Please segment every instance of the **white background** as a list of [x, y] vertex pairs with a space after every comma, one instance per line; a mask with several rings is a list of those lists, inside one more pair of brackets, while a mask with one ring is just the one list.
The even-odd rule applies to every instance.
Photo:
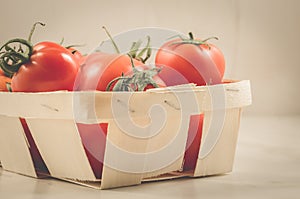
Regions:
[[220, 40], [213, 43], [221, 48], [225, 55], [227, 66], [225, 77], [233, 79], [250, 79], [252, 84], [253, 98], [253, 105], [245, 110], [245, 114], [283, 115], [300, 113], [300, 77], [300, 0], [294, 0], [175, 0], [130, 0], [126, 1], [116, 0], [87, 0], [83, 1], [59, 0], [44, 1], [36, 0], [11, 0], [7, 1], [1, 0], [0, 22], [1, 26], [0, 40], [2, 44], [10, 38], [19, 37], [26, 38], [33, 23], [37, 21], [41, 21], [47, 24], [44, 28], [39, 27], [33, 37], [33, 42], [48, 40], [60, 42], [63, 37], [66, 45], [75, 44], [85, 44], [80, 50], [87, 53], [94, 49], [99, 43], [107, 38], [101, 27], [105, 25], [113, 35], [132, 29], [140, 27], [158, 27], [172, 29], [184, 33], [191, 31], [198, 37], [205, 38], [216, 35]]

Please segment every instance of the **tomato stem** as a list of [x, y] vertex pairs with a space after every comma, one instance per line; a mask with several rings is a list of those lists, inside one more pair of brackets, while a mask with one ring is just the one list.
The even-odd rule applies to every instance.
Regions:
[[[157, 83], [153, 80], [153, 76], [157, 75], [160, 71], [162, 69], [158, 68], [152, 68], [147, 70], [143, 70], [141, 71], [137, 69], [136, 68], [133, 61], [133, 57], [129, 54], [128, 53], [128, 57], [129, 55], [133, 70], [133, 75], [131, 76], [125, 76], [122, 72], [122, 76], [115, 78], [111, 81], [109, 83], [106, 88], [106, 91], [111, 91], [109, 90], [116, 91], [144, 91], [144, 89], [148, 86], [146, 85], [151, 85], [156, 88], [158, 87]], [[114, 83], [113, 89], [111, 89], [111, 88]]]
[[180, 36], [181, 41], [171, 43], [170, 45], [183, 44], [187, 44], [200, 45], [204, 45], [208, 47], [210, 50], [210, 47], [208, 43], [206, 42], [209, 40], [214, 39], [218, 40], [218, 37], [210, 37], [206, 39], [202, 40], [198, 39], [195, 39], [191, 31], [190, 33], [189, 31], [188, 36], [189, 34], [189, 39], [186, 39]]
[[[145, 47], [139, 52], [138, 52], [143, 41], [142, 40], [138, 40], [138, 41], [132, 43], [131, 47], [128, 54], [130, 54], [131, 57], [144, 63], [151, 57], [152, 51], [150, 44], [151, 38], [150, 40], [150, 36], [147, 36], [147, 43]], [[102, 27], [106, 33], [112, 43], [117, 54], [121, 54], [121, 52], [118, 47], [116, 43], [113, 38], [109, 32], [106, 28], [107, 27], [103, 26]], [[143, 59], [143, 56], [146, 52], [146, 55]]]
[[61, 45], [63, 45], [64, 39], [64, 37], [62, 37], [61, 41], [58, 43]]
[[30, 32], [28, 39], [29, 42], [31, 42], [32, 36], [34, 32], [37, 25], [45, 26], [47, 24], [45, 24], [41, 22], [37, 22], [35, 23], [34, 23]]
[[[149, 37], [147, 34], [147, 42], [145, 47], [140, 50], [140, 52], [138, 52], [143, 41], [141, 40], [136, 41], [138, 42], [133, 42], [129, 52], [128, 54], [133, 58], [139, 61], [140, 61], [145, 64], [147, 60], [151, 57], [152, 51], [152, 49], [150, 45], [151, 41], [150, 35]], [[146, 52], [146, 54], [144, 58], [143, 57]]]
[[[137, 56], [137, 58], [141, 60], [143, 64], [144, 63], [145, 64], [147, 60], [151, 57], [152, 51], [152, 49], [150, 45], [151, 41], [151, 40], [150, 36], [147, 36], [147, 43], [145, 47], [145, 48], [142, 49]], [[144, 59], [142, 56], [143, 56], [146, 51], [146, 55]]]
[[219, 40], [219, 38], [217, 37], [213, 37], [215, 36], [207, 38], [201, 41], [203, 42], [207, 42], [207, 41], [212, 39]]
[[107, 35], [110, 39], [112, 43], [117, 54], [120, 54], [120, 51], [117, 45], [109, 32], [106, 28], [105, 26], [101, 27], [103, 28]]
[[192, 32], [190, 32], [188, 33], [190, 40], [194, 40], [194, 37]]
[[130, 53], [126, 54], [130, 57], [130, 60], [133, 70], [135, 70], [135, 66], [133, 60], [133, 58]]
[[[29, 61], [33, 51], [33, 47], [30, 41], [24, 39], [16, 38], [18, 39], [14, 39], [10, 40], [3, 45], [0, 49], [0, 67], [7, 75], [11, 77], [14, 73], [16, 73], [23, 64]], [[23, 47], [24, 48], [25, 46], [26, 50], [24, 51]], [[15, 47], [18, 46], [18, 49]]]
[[138, 60], [141, 61], [137, 56], [137, 53], [142, 43], [142, 40], [139, 39], [137, 42], [133, 42], [131, 46], [130, 50], [128, 54], [130, 56], [133, 58]]
[[33, 52], [33, 46], [31, 42], [32, 36], [34, 32], [37, 25], [45, 26], [45, 24], [40, 22], [36, 22], [31, 29], [29, 36], [27, 40], [19, 38], [13, 39], [10, 40], [0, 47], [0, 67], [5, 73], [6, 74], [11, 77], [15, 73], [18, 71], [21, 66], [29, 61], [31, 56]]
[[109, 83], [106, 88], [106, 91], [110, 91], [113, 84], [118, 81], [122, 79], [126, 79], [128, 77], [124, 77], [123, 73], [121, 77], [117, 77], [115, 78], [111, 81]]
[[78, 47], [82, 47], [86, 45], [84, 44], [72, 44], [74, 45], [70, 45], [65, 47], [66, 49]]
[[11, 83], [10, 82], [6, 82], [6, 87], [8, 92], [12, 92]]

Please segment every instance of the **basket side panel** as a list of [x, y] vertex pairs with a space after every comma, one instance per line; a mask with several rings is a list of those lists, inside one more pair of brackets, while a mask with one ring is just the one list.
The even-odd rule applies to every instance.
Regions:
[[73, 120], [64, 120], [42, 119], [27, 119], [28, 125], [39, 150], [48, 168], [51, 175], [55, 177], [62, 178], [66, 178], [82, 180], [86, 180], [95, 181], [96, 179], [90, 165], [81, 142], [81, 140], [75, 124]]
[[1, 128], [0, 135], [1, 136], [0, 143], [0, 154], [2, 167], [6, 170], [33, 177], [37, 177], [32, 159], [30, 153], [29, 149], [29, 145], [23, 130], [22, 126], [18, 117], [14, 117], [0, 116], [0, 124]]
[[[225, 119], [222, 131], [217, 141], [212, 149], [206, 156], [202, 157], [198, 157], [196, 168], [193, 176], [203, 176], [219, 174], [228, 172], [232, 171], [233, 164], [235, 153], [236, 145], [238, 134], [240, 119], [240, 114], [241, 108], [234, 108], [232, 109], [227, 109], [225, 115]], [[203, 132], [202, 144], [206, 141], [204, 139], [209, 130], [211, 122], [213, 112], [205, 112]], [[200, 147], [200, 153], [201, 155], [201, 150], [205, 150], [203, 148], [204, 143]]]
[[[101, 185], [101, 189], [105, 189], [126, 186], [132, 185], [136, 185], [141, 183], [142, 175], [141, 173], [135, 173], [131, 170], [142, 170], [144, 166], [145, 156], [145, 152], [147, 144], [147, 140], [142, 140], [138, 143], [138, 139], [128, 135], [122, 131], [114, 121], [113, 119], [109, 121], [108, 129], [104, 161], [102, 176]], [[130, 154], [140, 154], [138, 161], [134, 161], [134, 157], [130, 156]]]
[[107, 189], [120, 187], [136, 185], [141, 184], [142, 178], [142, 174], [122, 172], [111, 168], [107, 166], [104, 166], [103, 169], [101, 185], [101, 189]]
[[[189, 114], [196, 112], [195, 109], [196, 103], [181, 102], [177, 99], [186, 99], [195, 95], [190, 92], [182, 92], [175, 95], [174, 93], [160, 94], [147, 93], [147, 96], [140, 93], [135, 93], [130, 95], [129, 101], [124, 94], [117, 95], [112, 98], [112, 102], [116, 111], [115, 118], [109, 121], [105, 155], [104, 162], [104, 167], [102, 177], [102, 188], [108, 188], [132, 185], [141, 183], [141, 179], [150, 177], [181, 169], [189, 124]], [[187, 109], [188, 113], [182, 113], [181, 109]]]
[[178, 171], [182, 169], [183, 160], [185, 149], [185, 147], [189, 125], [190, 117], [183, 117], [179, 115], [174, 115], [166, 118], [165, 126], [161, 130], [157, 136], [151, 137], [148, 141], [146, 152], [145, 169], [145, 173], [143, 173], [143, 178], [149, 178], [175, 171]]

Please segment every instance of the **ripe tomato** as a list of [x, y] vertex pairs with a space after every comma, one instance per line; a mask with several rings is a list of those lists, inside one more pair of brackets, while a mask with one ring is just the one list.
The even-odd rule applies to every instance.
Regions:
[[190, 119], [187, 142], [186, 147], [184, 158], [183, 172], [184, 171], [190, 171], [195, 169], [198, 157], [201, 142], [202, 134], [203, 122], [204, 116], [205, 115], [202, 114], [198, 115], [192, 115]]
[[43, 173], [44, 174], [49, 174], [48, 168], [47, 167], [41, 155], [33, 138], [29, 128], [25, 119], [24, 118], [20, 118], [20, 121], [22, 126], [27, 140], [29, 145], [29, 149], [35, 169], [39, 172]]
[[214, 84], [218, 84], [222, 82], [223, 74], [224, 76], [225, 64], [224, 57], [221, 51], [215, 46], [211, 44], [200, 42], [200, 40], [194, 40], [191, 36], [190, 40], [176, 39], [167, 42], [162, 46], [161, 46], [156, 55], [155, 62], [157, 66], [164, 67], [159, 75], [166, 84], [168, 86], [170, 86], [188, 83], [194, 83], [198, 85]]
[[[79, 71], [78, 76], [75, 83], [75, 90], [94, 90], [105, 91], [108, 84], [114, 79], [118, 77], [132, 69], [131, 63], [129, 57], [125, 55], [114, 54], [110, 54], [97, 52], [87, 56]], [[77, 123], [77, 128], [82, 140], [82, 141], [86, 154], [96, 178], [100, 179], [102, 174], [104, 154], [105, 152], [106, 135], [107, 131], [107, 124], [85, 124]], [[135, 60], [135, 62], [137, 65], [141, 63]]]
[[[123, 75], [132, 75], [133, 71], [131, 60], [129, 56], [125, 55], [104, 53], [100, 52], [96, 52], [87, 56], [85, 61], [82, 66], [78, 74], [78, 78], [76, 81], [76, 90], [93, 90], [106, 91], [108, 84], [115, 79]], [[102, 172], [107, 130], [107, 124], [102, 123], [100, 124], [85, 124], [77, 123], [77, 128], [82, 140], [83, 145], [87, 156], [96, 178], [101, 178]], [[136, 68], [136, 69], [140, 71], [148, 69], [148, 67], [141, 62], [136, 60], [132, 60]], [[156, 75], [152, 78], [161, 86], [166, 85]], [[151, 88], [151, 85], [146, 85], [150, 88]]]
[[207, 54], [211, 59], [215, 65], [218, 69], [222, 78], [224, 77], [225, 69], [225, 60], [224, 56], [222, 52], [216, 45], [212, 44], [208, 44], [206, 45], [201, 45], [201, 47]]
[[[109, 83], [114, 79], [118, 77], [122, 76], [122, 74], [129, 74], [132, 69], [131, 61], [129, 56], [125, 55], [104, 53], [100, 52], [96, 52], [88, 56], [82, 66], [78, 74], [78, 78], [76, 81], [76, 90], [94, 90], [105, 91]], [[143, 65], [143, 63], [136, 60], [134, 60], [134, 65], [137, 66]]]
[[112, 54], [97, 52], [92, 54], [88, 55], [79, 72], [78, 77], [76, 81], [76, 90], [94, 90], [105, 91], [107, 86], [111, 80], [117, 77], [122, 75], [122, 72], [130, 70], [130, 62], [125, 55]]
[[67, 48], [69, 52], [71, 52], [77, 61], [80, 65], [84, 63], [85, 59], [85, 56], [78, 50], [72, 47], [65, 47]]
[[7, 85], [8, 84], [12, 83], [11, 82], [11, 78], [10, 78], [6, 76], [5, 75], [3, 71], [3, 70], [0, 69], [0, 91], [9, 91]]
[[103, 165], [106, 142], [107, 129], [108, 125], [107, 123], [91, 124], [87, 124], [77, 123], [77, 128], [82, 140], [82, 141], [86, 154], [91, 166], [96, 178], [99, 179], [101, 178], [102, 174]]
[[73, 90], [74, 82], [79, 69], [79, 64], [74, 57], [72, 53], [65, 48], [58, 44], [51, 42], [41, 42], [33, 47], [33, 52], [30, 58], [30, 61], [22, 65], [12, 79], [11, 87], [13, 92], [40, 92], [47, 91], [66, 90], [70, 91]]

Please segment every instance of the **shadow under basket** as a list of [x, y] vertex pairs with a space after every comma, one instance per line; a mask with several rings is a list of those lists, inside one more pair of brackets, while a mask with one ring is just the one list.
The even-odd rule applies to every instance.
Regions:
[[163, 88], [150, 89], [144, 92], [113, 92], [85, 91], [71, 92], [63, 91], [36, 93], [14, 93], [0, 92], [0, 161], [3, 169], [9, 171], [37, 178], [47, 176], [98, 189], [105, 189], [140, 184], [144, 182], [178, 178], [187, 176], [192, 177], [207, 176], [226, 173], [232, 171], [242, 108], [251, 104], [251, 92], [249, 80], [237, 81], [228, 80], [225, 84], [206, 86], [196, 86], [192, 84]]

